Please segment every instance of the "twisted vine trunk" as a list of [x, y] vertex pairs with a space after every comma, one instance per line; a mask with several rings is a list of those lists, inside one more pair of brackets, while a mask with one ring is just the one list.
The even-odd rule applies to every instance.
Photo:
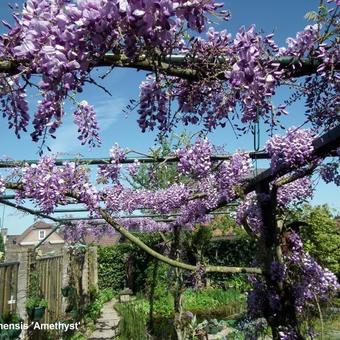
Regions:
[[[277, 221], [276, 215], [277, 209], [277, 205], [276, 201], [277, 191], [275, 187], [271, 189], [268, 182], [259, 184], [256, 190], [259, 206], [261, 211], [263, 226], [263, 231], [259, 239], [260, 253], [260, 260], [262, 264], [263, 273], [263, 277], [267, 290], [266, 298], [263, 315], [271, 328], [274, 340], [280, 340], [279, 332], [286, 329], [295, 331], [298, 340], [303, 340], [304, 338], [301, 334], [299, 328], [299, 324], [294, 304], [294, 296], [292, 291], [292, 287], [283, 280], [279, 280], [272, 275], [272, 263], [283, 264], [282, 251], [283, 238], [282, 235], [282, 221]], [[278, 311], [270, 300], [271, 296], [275, 296], [279, 309]]]

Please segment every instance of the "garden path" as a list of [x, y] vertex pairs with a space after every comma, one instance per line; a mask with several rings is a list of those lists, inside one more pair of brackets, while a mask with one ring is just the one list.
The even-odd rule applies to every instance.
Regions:
[[97, 321], [95, 331], [90, 335], [89, 340], [110, 339], [114, 339], [116, 334], [116, 330], [118, 323], [120, 319], [119, 315], [113, 307], [117, 301], [114, 299], [104, 304], [101, 316]]

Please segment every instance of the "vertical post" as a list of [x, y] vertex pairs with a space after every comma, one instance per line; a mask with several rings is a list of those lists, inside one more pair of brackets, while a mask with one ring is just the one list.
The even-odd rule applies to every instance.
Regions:
[[[304, 339], [300, 334], [299, 327], [295, 310], [293, 296], [291, 292], [291, 287], [283, 281], [276, 280], [271, 273], [272, 263], [283, 264], [281, 247], [282, 241], [281, 231], [283, 227], [283, 222], [276, 217], [277, 197], [277, 191], [275, 185], [272, 190], [268, 182], [263, 181], [258, 184], [256, 191], [259, 206], [261, 211], [263, 226], [259, 242], [260, 248], [260, 256], [263, 268], [263, 277], [265, 281], [267, 292], [265, 309], [263, 312], [266, 319], [272, 330], [273, 340], [279, 340], [279, 330], [287, 327], [295, 330], [298, 340]], [[270, 302], [273, 293], [278, 300], [280, 310], [274, 310]]]
[[[61, 287], [63, 288], [67, 286], [70, 286], [69, 276], [68, 273], [68, 269], [70, 265], [69, 261], [69, 257], [68, 253], [64, 250], [63, 252], [62, 263], [62, 270]], [[66, 312], [68, 301], [67, 297], [62, 296], [62, 305], [61, 310], [62, 314]]]
[[18, 275], [17, 298], [17, 310], [19, 315], [25, 320], [27, 320], [26, 308], [25, 308], [27, 296], [28, 283], [29, 279], [29, 254], [27, 250], [25, 250], [17, 253], [17, 258], [20, 263], [18, 269]]

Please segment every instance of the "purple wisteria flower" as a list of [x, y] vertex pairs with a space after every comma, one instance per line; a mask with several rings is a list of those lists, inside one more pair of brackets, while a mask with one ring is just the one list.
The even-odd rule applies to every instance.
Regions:
[[211, 157], [213, 153], [213, 147], [208, 139], [202, 139], [198, 138], [192, 146], [189, 146], [179, 150], [176, 152], [179, 158], [178, 171], [183, 174], [191, 174], [198, 178], [207, 176], [211, 169], [212, 164]]
[[277, 203], [279, 207], [284, 208], [290, 204], [300, 203], [308, 199], [313, 197], [313, 187], [311, 179], [308, 177], [303, 177], [292, 182], [279, 188], [277, 194]]
[[136, 176], [140, 167], [140, 161], [137, 159], [136, 158], [132, 164], [129, 164], [128, 169], [130, 176], [134, 177], [135, 176]]
[[121, 162], [126, 159], [126, 151], [124, 150], [116, 143], [110, 150], [110, 163], [107, 165], [101, 165], [99, 166], [98, 175], [98, 181], [103, 183], [107, 183], [110, 179], [113, 183], [118, 182], [119, 177], [122, 166]]
[[322, 165], [319, 172], [322, 179], [327, 183], [333, 182], [338, 186], [340, 186], [340, 167], [339, 162], [332, 162], [334, 163], [329, 163]]
[[313, 146], [312, 142], [314, 137], [312, 131], [294, 127], [290, 127], [285, 136], [280, 136], [276, 135], [268, 140], [266, 144], [266, 150], [271, 157], [271, 167], [274, 171], [280, 166], [284, 164], [290, 167], [294, 168], [305, 165], [309, 161], [312, 159]]
[[79, 103], [77, 110], [73, 114], [75, 123], [78, 127], [78, 131], [79, 135], [78, 138], [81, 142], [82, 145], [89, 144], [91, 147], [98, 146], [101, 144], [99, 136], [99, 127], [97, 121], [96, 114], [93, 107], [86, 102], [88, 101], [83, 101]]

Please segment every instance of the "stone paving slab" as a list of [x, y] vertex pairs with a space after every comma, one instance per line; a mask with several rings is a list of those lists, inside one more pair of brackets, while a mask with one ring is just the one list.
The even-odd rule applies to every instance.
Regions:
[[116, 333], [115, 329], [116, 329], [119, 322], [120, 318], [117, 312], [113, 307], [117, 300], [112, 300], [104, 304], [101, 316], [97, 321], [95, 331], [90, 335], [89, 340], [106, 339], [106, 340], [110, 339], [114, 339]]

